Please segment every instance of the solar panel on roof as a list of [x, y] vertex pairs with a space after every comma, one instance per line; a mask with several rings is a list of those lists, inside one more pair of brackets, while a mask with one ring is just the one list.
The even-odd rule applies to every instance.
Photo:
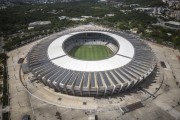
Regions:
[[68, 85], [72, 85], [75, 81], [78, 75], [77, 71], [76, 73], [75, 71], [68, 83]]
[[109, 71], [105, 73], [108, 74], [108, 75], [114, 84], [118, 84], [118, 83]]
[[[126, 78], [126, 80], [131, 81], [131, 77], [130, 79], [127, 74], [129, 73], [126, 73], [126, 74], [119, 69], [117, 69], [117, 72], [122, 75], [122, 76]], [[122, 69], [122, 68], [121, 67], [121, 69]]]
[[108, 78], [107, 77], [105, 73], [106, 72], [101, 72], [102, 74], [102, 76], [107, 86], [110, 86], [111, 85]]
[[117, 77], [117, 79], [123, 83], [125, 82], [113, 69], [112, 73]]
[[131, 73], [129, 74], [133, 77], [136, 77], [140, 75], [140, 73], [132, 68], [124, 67], [124, 70], [129, 73]]
[[59, 72], [59, 69], [57, 68], [55, 69], [44, 76], [44, 78], [48, 79], [49, 78], [54, 75], [58, 70]]
[[126, 70], [128, 69], [124, 67], [124, 68], [121, 69], [121, 72], [131, 80], [129, 81], [132, 81], [138, 78], [140, 76], [138, 74], [131, 70]]
[[83, 77], [84, 73], [80, 72], [76, 80], [75, 86], [79, 86], [81, 82], [83, 79]]
[[86, 87], [88, 86], [89, 75], [90, 74], [86, 72], [85, 71], [84, 76], [83, 86]]
[[49, 71], [53, 71], [55, 67], [50, 67], [48, 68], [47, 68], [43, 71], [40, 73], [38, 74], [41, 76], [43, 76], [49, 73]]
[[96, 76], [97, 81], [98, 85], [99, 86], [103, 86], [103, 84], [99, 73], [97, 73]]
[[58, 78], [62, 76], [61, 75], [65, 74], [65, 71], [67, 70], [62, 70], [62, 73], [61, 71], [57, 72], [60, 74], [55, 74], [57, 75], [53, 76], [53, 80], [52, 77], [50, 80], [54, 81], [52, 82], [56, 82], [60, 79]]
[[71, 71], [69, 71], [69, 75], [68, 73], [65, 78], [64, 77], [63, 81], [61, 81], [62, 84], [66, 84], [69, 80], [73, 74], [73, 72]]
[[143, 73], [146, 71], [147, 71], [147, 69], [145, 70], [141, 67], [139, 67], [132, 65], [131, 68], [136, 70], [142, 74]]
[[131, 61], [131, 65], [136, 66], [134, 67], [138, 67], [146, 71], [148, 69], [146, 68], [150, 68], [142, 64], [140, 65], [139, 63], [135, 63], [134, 60], [132, 63]]
[[45, 70], [43, 69], [47, 66], [43, 66], [43, 67], [37, 69], [33, 71], [36, 75], [37, 75], [43, 71]]
[[70, 71], [69, 70], [65, 70], [63, 74], [62, 74], [58, 77], [57, 81], [60, 82], [67, 76], [69, 75]]
[[52, 81], [57, 78], [57, 76], [61, 74], [64, 70], [63, 69], [59, 69], [56, 73], [51, 76], [48, 80]]
[[94, 73], [93, 72], [89, 73], [91, 74], [91, 78], [90, 81], [91, 87], [95, 87], [95, 80]]

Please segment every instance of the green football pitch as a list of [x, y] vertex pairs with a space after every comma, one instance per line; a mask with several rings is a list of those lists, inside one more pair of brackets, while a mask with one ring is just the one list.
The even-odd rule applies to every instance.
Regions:
[[69, 55], [75, 58], [83, 60], [100, 60], [108, 58], [112, 56], [113, 56], [113, 52], [107, 47], [102, 45], [80, 45], [82, 46], [77, 46], [72, 49], [69, 51]]

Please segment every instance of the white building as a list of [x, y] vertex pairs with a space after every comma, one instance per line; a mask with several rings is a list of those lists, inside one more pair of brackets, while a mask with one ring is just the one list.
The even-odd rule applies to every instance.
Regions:
[[70, 17], [64, 16], [60, 16], [59, 18], [58, 16], [59, 20], [69, 19], [68, 18]]
[[51, 21], [35, 21], [37, 22], [33, 22], [29, 23], [28, 29], [33, 29], [34, 27], [46, 25], [51, 24]]
[[164, 22], [164, 25], [169, 28], [176, 29], [180, 29], [180, 22], [170, 21], [166, 22]]
[[116, 14], [107, 14], [104, 16], [112, 17]]

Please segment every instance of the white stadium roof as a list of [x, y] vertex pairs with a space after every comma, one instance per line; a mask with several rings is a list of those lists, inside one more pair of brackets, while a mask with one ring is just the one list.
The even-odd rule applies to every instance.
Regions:
[[[76, 32], [67, 34], [55, 40], [49, 45], [48, 50], [48, 56], [50, 60], [53, 59], [52, 61], [55, 64], [63, 68], [78, 71], [85, 71], [89, 72], [102, 71], [115, 69], [123, 66], [129, 63], [132, 59], [134, 55], [134, 48], [132, 44], [129, 41], [122, 37], [112, 33], [107, 32], [95, 31], [85, 31], [86, 33], [89, 32], [94, 32], [98, 33], [105, 34], [115, 39], [118, 43], [120, 47], [119, 48], [118, 52], [112, 57], [104, 60], [94, 61], [86, 61], [75, 59], [71, 57], [66, 55], [66, 54], [63, 49], [63, 42], [67, 39], [72, 36], [81, 33], [85, 33], [83, 32]], [[62, 56], [65, 55], [67, 56], [61, 57], [59, 56]], [[58, 58], [56, 59], [53, 58]]]

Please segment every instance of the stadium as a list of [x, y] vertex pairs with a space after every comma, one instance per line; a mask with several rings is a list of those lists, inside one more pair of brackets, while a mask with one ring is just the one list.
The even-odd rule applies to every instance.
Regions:
[[45, 85], [53, 89], [57, 92], [73, 95], [82, 96], [100, 96], [117, 94], [130, 89], [136, 86], [143, 81], [151, 74], [155, 67], [156, 63], [155, 56], [151, 48], [141, 40], [133, 35], [123, 32], [109, 30], [89, 29], [83, 29], [79, 30], [75, 29], [67, 32], [62, 32], [56, 36], [43, 40], [33, 47], [27, 56], [28, 67], [35, 77]]

